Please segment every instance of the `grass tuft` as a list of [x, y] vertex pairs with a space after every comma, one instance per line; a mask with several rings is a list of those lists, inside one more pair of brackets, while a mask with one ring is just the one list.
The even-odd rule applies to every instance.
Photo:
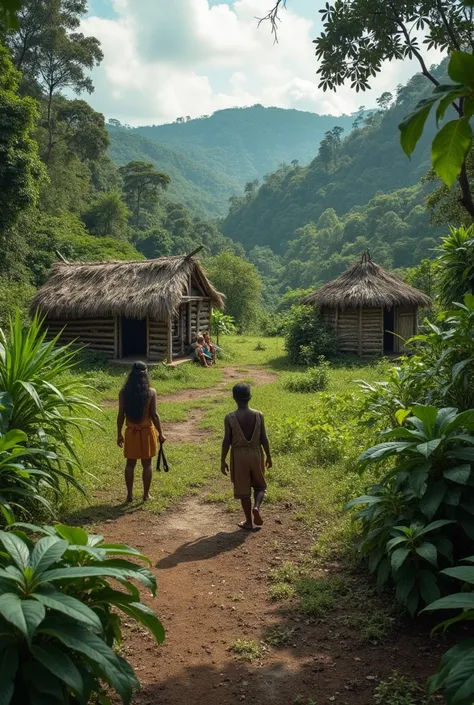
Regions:
[[261, 653], [261, 649], [259, 645], [256, 641], [249, 639], [241, 639], [239, 638], [229, 646], [229, 650], [236, 655], [239, 659], [251, 662], [260, 657]]

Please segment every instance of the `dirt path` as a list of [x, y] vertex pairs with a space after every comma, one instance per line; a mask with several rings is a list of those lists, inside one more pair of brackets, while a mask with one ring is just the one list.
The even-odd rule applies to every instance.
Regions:
[[[159, 585], [159, 597], [149, 602], [163, 621], [167, 634], [165, 645], [158, 647], [144, 630], [130, 623], [124, 628], [124, 654], [133, 665], [142, 684], [142, 691], [134, 701], [134, 705], [231, 705], [248, 701], [264, 705], [309, 705], [311, 697], [318, 705], [329, 702], [351, 705], [371, 705], [375, 683], [398, 667], [405, 673], [413, 668], [413, 677], [420, 679], [432, 673], [438, 661], [439, 648], [429, 643], [424, 629], [420, 634], [404, 631], [382, 645], [362, 644], [358, 631], [345, 626], [344, 615], [333, 613], [315, 622], [286, 612], [281, 604], [268, 601], [268, 573], [288, 560], [296, 561], [307, 553], [315, 537], [298, 522], [292, 508], [267, 510], [263, 530], [253, 533], [242, 532], [235, 524], [240, 517], [227, 513], [218, 505], [206, 504], [196, 495], [158, 517], [141, 510], [107, 522], [100, 530], [110, 541], [132, 544], [150, 557]], [[171, 441], [184, 440], [199, 443], [204, 432], [197, 427], [203, 410], [193, 409], [185, 422], [167, 425], [166, 431]], [[218, 396], [231, 379], [246, 377], [240, 368], [226, 368], [220, 390], [188, 390], [165, 398], [174, 401]], [[253, 640], [261, 651], [252, 662], [239, 661], [229, 648], [238, 638]], [[282, 647], [269, 646], [269, 635], [275, 627], [282, 628], [288, 642]], [[248, 373], [255, 383], [271, 382], [274, 376], [263, 370], [249, 369]]]

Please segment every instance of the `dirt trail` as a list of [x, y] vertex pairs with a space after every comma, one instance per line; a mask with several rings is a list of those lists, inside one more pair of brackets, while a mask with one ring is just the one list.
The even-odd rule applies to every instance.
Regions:
[[[263, 705], [293, 705], [298, 695], [313, 699], [319, 704], [333, 701], [342, 705], [371, 705], [374, 684], [397, 667], [407, 670], [407, 655], [416, 679], [432, 674], [438, 659], [436, 647], [428, 643], [425, 631], [399, 634], [383, 645], [361, 644], [358, 632], [344, 625], [344, 615], [333, 614], [316, 622], [287, 613], [280, 604], [268, 601], [268, 573], [288, 560], [296, 561], [307, 553], [315, 537], [298, 522], [292, 508], [266, 510], [263, 530], [253, 533], [242, 532], [236, 525], [240, 517], [226, 512], [219, 505], [205, 504], [199, 496], [193, 496], [159, 517], [140, 510], [106, 522], [100, 530], [110, 541], [131, 544], [150, 557], [159, 584], [159, 596], [149, 602], [163, 621], [167, 634], [166, 643], [159, 648], [144, 630], [132, 624], [125, 625], [123, 651], [134, 667], [142, 684], [142, 692], [135, 697], [134, 705], [232, 705], [246, 701]], [[227, 367], [220, 387], [213, 390], [190, 390], [166, 397], [162, 401], [182, 401], [219, 395], [231, 380], [250, 376], [256, 385], [271, 381], [276, 377], [264, 370]], [[185, 422], [167, 425], [166, 431], [171, 441], [184, 440], [199, 443], [206, 432], [196, 427], [204, 410], [193, 409]], [[255, 640], [261, 652], [252, 663], [238, 660], [228, 649], [238, 638]], [[284, 629], [289, 642], [281, 648], [268, 646], [269, 630], [276, 627]]]

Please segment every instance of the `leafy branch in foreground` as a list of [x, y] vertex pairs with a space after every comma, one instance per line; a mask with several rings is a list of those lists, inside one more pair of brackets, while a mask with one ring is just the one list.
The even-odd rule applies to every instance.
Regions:
[[[114, 651], [113, 646], [121, 643], [121, 621], [117, 610], [137, 621], [149, 630], [159, 644], [164, 640], [164, 629], [153, 611], [140, 601], [140, 593], [133, 580], [156, 594], [156, 582], [152, 573], [134, 561], [150, 562], [137, 551], [127, 546], [106, 544], [101, 536], [88, 535], [83, 529], [61, 525], [41, 527], [18, 523], [10, 532], [0, 532], [0, 542], [3, 547], [0, 557], [0, 664], [2, 683], [2, 705], [20, 705], [46, 702], [50, 705], [87, 705], [93, 695], [99, 695], [101, 705], [110, 705], [112, 701], [103, 689], [105, 685], [117, 692], [123, 703], [128, 704], [139, 685], [131, 665]], [[43, 536], [34, 542], [25, 531]]]
[[430, 97], [419, 102], [415, 109], [399, 126], [402, 146], [407, 156], [411, 156], [423, 132], [427, 119], [435, 105], [437, 126], [444, 119], [447, 109], [453, 106], [457, 113], [457, 118], [449, 121], [438, 131], [432, 143], [431, 157], [434, 171], [445, 184], [451, 187], [458, 178], [461, 190], [461, 202], [465, 209], [474, 217], [474, 204], [466, 171], [466, 160], [473, 144], [473, 132], [470, 121], [474, 114], [474, 55], [463, 51], [454, 51], [451, 56], [448, 68], [449, 77], [456, 83], [436, 86]]

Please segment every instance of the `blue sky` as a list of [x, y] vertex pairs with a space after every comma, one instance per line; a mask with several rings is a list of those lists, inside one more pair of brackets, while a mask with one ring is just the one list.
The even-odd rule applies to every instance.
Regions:
[[326, 0], [288, 0], [288, 9], [282, 12], [278, 45], [273, 43], [269, 25], [258, 27], [256, 18], [263, 16], [272, 7], [272, 0], [89, 0], [89, 12], [83, 23], [83, 31], [100, 39], [104, 53], [104, 62], [92, 73], [96, 89], [90, 100], [94, 108], [106, 115], [134, 125], [169, 122], [183, 115], [197, 116], [228, 107], [261, 104], [329, 114], [352, 113], [363, 103], [370, 107], [384, 90], [393, 90], [398, 83], [406, 81], [418, 68], [416, 64], [405, 62], [387, 65], [374, 82], [371, 93], [360, 96], [346, 86], [333, 93], [324, 93], [318, 89], [317, 66], [312, 41], [321, 29], [319, 10]]

